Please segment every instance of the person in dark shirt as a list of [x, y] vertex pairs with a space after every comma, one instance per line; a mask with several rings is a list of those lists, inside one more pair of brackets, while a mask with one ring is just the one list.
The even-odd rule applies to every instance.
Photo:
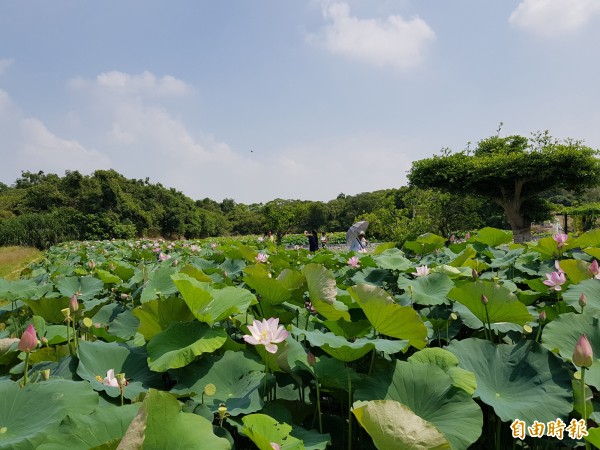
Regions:
[[309, 235], [308, 231], [303, 232], [308, 238], [309, 247], [309, 251], [313, 252], [318, 250], [319, 246], [318, 239], [318, 235], [316, 230], [311, 230], [313, 231]]

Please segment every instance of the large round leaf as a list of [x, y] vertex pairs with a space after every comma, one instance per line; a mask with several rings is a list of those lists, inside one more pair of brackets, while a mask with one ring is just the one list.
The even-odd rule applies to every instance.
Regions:
[[273, 305], [277, 305], [290, 300], [295, 290], [304, 284], [305, 278], [299, 272], [289, 269], [285, 269], [279, 274], [277, 278], [271, 278], [266, 266], [262, 265], [252, 265], [245, 268], [245, 274], [244, 279], [245, 283], [257, 292], [261, 296], [261, 300]]
[[594, 356], [594, 362], [586, 373], [586, 383], [595, 387], [600, 388], [600, 351], [600, 322], [598, 318], [586, 312], [585, 314], [569, 313], [564, 313], [551, 322], [543, 329], [542, 336], [542, 344], [549, 350], [560, 355], [565, 361], [571, 361], [572, 356], [577, 342], [582, 335], [586, 336], [592, 347]]
[[111, 445], [119, 442], [127, 430], [129, 425], [140, 407], [139, 404], [118, 406], [107, 405], [97, 409], [91, 414], [71, 414], [64, 419], [56, 431], [50, 433], [46, 436], [43, 444], [37, 447], [37, 450], [62, 450], [66, 448], [70, 450], [85, 450], [94, 448], [104, 445], [106, 449]]
[[582, 309], [578, 304], [582, 294], [585, 294], [587, 301], [587, 306], [585, 306], [585, 311], [586, 315], [596, 315], [600, 316], [600, 280], [594, 279], [589, 279], [576, 284], [569, 285], [563, 296], [564, 301], [569, 305], [575, 307], [578, 312]]
[[204, 358], [197, 362], [189, 365], [181, 370], [178, 375], [178, 384], [170, 391], [180, 396], [196, 394], [200, 397], [207, 384], [214, 384], [217, 392], [211, 396], [204, 396], [204, 402], [213, 412], [217, 411], [220, 403], [225, 403], [229, 413], [233, 416], [255, 412], [261, 409], [263, 404], [260, 388], [264, 377], [264, 364], [248, 357], [242, 352], [227, 351], [221, 358]]
[[483, 418], [481, 410], [468, 394], [453, 387], [451, 377], [438, 367], [430, 364], [396, 361], [395, 365], [388, 368], [378, 370], [371, 376], [361, 382], [360, 387], [355, 393], [354, 398], [360, 400], [396, 400], [411, 409], [416, 415], [433, 424], [443, 433], [454, 449], [466, 449], [480, 437], [483, 422]]
[[91, 300], [104, 289], [104, 283], [99, 279], [89, 276], [83, 277], [68, 277], [60, 279], [57, 281], [56, 285], [60, 293], [65, 297], [70, 298], [74, 295], [77, 295], [78, 299], [85, 301]]
[[351, 321], [347, 306], [336, 299], [337, 293], [337, 288], [335, 279], [332, 273], [324, 267], [318, 264], [308, 264], [303, 268], [303, 273], [306, 277], [310, 299], [315, 310], [329, 320], [337, 320], [341, 318], [349, 322]]
[[380, 254], [374, 257], [374, 259], [379, 267], [383, 269], [403, 271], [411, 267], [412, 265], [411, 261], [405, 257], [405, 253], [396, 248], [392, 248], [384, 251]]
[[417, 363], [433, 364], [436, 365], [446, 372], [453, 379], [453, 385], [464, 390], [470, 395], [474, 393], [476, 386], [476, 380], [475, 375], [471, 372], [458, 367], [459, 362], [455, 355], [447, 350], [437, 347], [426, 348], [415, 353], [408, 358], [408, 362]]
[[494, 228], [489, 227], [485, 227], [478, 231], [476, 235], [472, 237], [472, 240], [478, 242], [485, 244], [491, 247], [495, 247], [504, 244], [510, 243], [513, 238], [511, 232]]
[[148, 358], [148, 363], [151, 370], [160, 372], [185, 366], [204, 353], [211, 353], [224, 345], [227, 339], [227, 334], [224, 329], [214, 329], [201, 322], [172, 323], [165, 331], [154, 336], [147, 344]]
[[377, 448], [383, 450], [391, 449], [404, 450], [432, 450], [451, 449], [450, 444], [444, 435], [434, 425], [415, 414], [406, 406], [399, 402], [392, 400], [377, 400], [366, 402], [360, 401], [354, 403], [352, 411], [357, 420], [369, 434]]
[[330, 333], [323, 333], [317, 330], [313, 331], [307, 331], [292, 326], [292, 334], [297, 336], [304, 335], [311, 345], [318, 347], [332, 356], [342, 361], [347, 362], [353, 361], [363, 356], [373, 349], [389, 354], [397, 353], [405, 349], [408, 341], [400, 340], [372, 339], [361, 338], [356, 339], [351, 342], [340, 336]]
[[225, 287], [217, 290], [212, 284], [200, 282], [193, 278], [187, 275], [179, 273], [171, 277], [177, 288], [181, 294], [193, 315], [201, 322], [205, 322], [211, 325], [232, 315], [243, 313], [252, 305], [257, 303], [256, 297], [246, 289], [230, 286]]
[[195, 414], [182, 412], [180, 403], [169, 393], [158, 391], [151, 389], [144, 402], [147, 414], [144, 447], [150, 449], [173, 450], [185, 450], [189, 449], [204, 450], [229, 450], [231, 446], [228, 440], [216, 436], [213, 431], [212, 423], [203, 417]]
[[444, 273], [431, 273], [430, 275], [418, 277], [412, 281], [402, 277], [398, 279], [398, 284], [399, 288], [410, 292], [411, 299], [413, 303], [424, 305], [437, 305], [450, 303], [447, 297], [448, 292], [454, 287], [454, 283], [448, 275]]
[[172, 322], [187, 322], [193, 320], [194, 317], [184, 300], [180, 297], [171, 296], [167, 298], [161, 298], [150, 301], [134, 309], [133, 313], [140, 321], [137, 331], [142, 334], [147, 341], [167, 328]]
[[268, 415], [262, 414], [251, 414], [242, 418], [243, 425], [242, 432], [252, 440], [259, 450], [273, 450], [271, 443], [275, 443], [285, 450], [302, 450], [304, 447], [301, 441], [291, 435], [292, 427], [286, 423], [280, 423]]
[[427, 330], [419, 314], [411, 306], [402, 306], [396, 303], [382, 288], [365, 284], [350, 287], [348, 291], [355, 301], [360, 305], [368, 319], [376, 330], [380, 333], [384, 335], [407, 340], [415, 347], [420, 349], [425, 347], [427, 342]]
[[0, 448], [8, 448], [16, 450], [25, 449], [35, 449], [45, 440], [46, 434], [55, 430], [63, 419], [69, 414], [90, 414], [96, 407], [98, 403], [98, 396], [90, 387], [88, 383], [76, 382], [65, 380], [56, 379], [46, 382], [29, 384], [23, 388], [11, 381], [0, 382], [0, 396], [2, 400], [0, 410], [0, 427], [4, 430], [0, 435]]
[[157, 268], [148, 275], [148, 279], [143, 288], [141, 295], [141, 302], [144, 303], [161, 296], [168, 296], [177, 292], [177, 289], [170, 277], [176, 272], [176, 268], [169, 266], [163, 266]]
[[[534, 319], [527, 309], [509, 289], [493, 282], [483, 281], [479, 280], [474, 282], [470, 282], [454, 288], [448, 293], [448, 297], [464, 305], [481, 321], [486, 325], [488, 321], [488, 316], [490, 324], [508, 322], [523, 325]], [[488, 301], [487, 307], [483, 304], [482, 299], [484, 294]]]
[[109, 342], [116, 341], [125, 342], [131, 339], [135, 334], [139, 323], [139, 319], [133, 315], [130, 309], [118, 303], [110, 303], [105, 305], [93, 316], [92, 321], [99, 324], [104, 325], [98, 328], [94, 327], [90, 328], [89, 332]]
[[78, 350], [79, 364], [77, 368], [77, 374], [82, 378], [89, 381], [94, 389], [98, 391], [105, 391], [110, 397], [118, 397], [120, 392], [118, 387], [106, 386], [95, 377], [105, 378], [109, 370], [113, 369], [115, 374], [124, 373], [129, 383], [124, 389], [124, 398], [133, 399], [142, 392], [146, 392], [149, 387], [163, 387], [161, 375], [150, 371], [148, 367], [146, 350], [142, 347], [131, 347], [122, 343], [106, 343], [99, 341], [94, 342], [80, 341]]
[[522, 341], [516, 345], [496, 345], [488, 341], [472, 338], [461, 341], [454, 341], [446, 348], [458, 357], [461, 367], [474, 373], [477, 379], [477, 386], [474, 395], [479, 397], [483, 402], [491, 406], [502, 421], [523, 420], [529, 424], [535, 421], [546, 422], [562, 418], [565, 422], [572, 409], [572, 395], [571, 374], [554, 355], [532, 341]]

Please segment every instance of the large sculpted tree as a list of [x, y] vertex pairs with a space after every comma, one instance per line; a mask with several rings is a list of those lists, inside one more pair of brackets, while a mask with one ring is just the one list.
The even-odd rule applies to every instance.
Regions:
[[583, 188], [592, 187], [600, 183], [600, 160], [596, 157], [598, 151], [572, 140], [560, 141], [554, 140], [545, 133], [541, 133], [530, 139], [517, 135], [505, 137], [494, 136], [480, 141], [475, 150], [467, 150], [456, 153], [450, 153], [414, 162], [408, 177], [410, 184], [422, 188], [439, 188], [453, 193], [476, 194], [488, 198], [502, 207], [511, 226], [515, 242], [523, 242], [531, 239], [531, 222], [540, 203], [540, 194], [556, 188], [563, 188], [576, 191]]

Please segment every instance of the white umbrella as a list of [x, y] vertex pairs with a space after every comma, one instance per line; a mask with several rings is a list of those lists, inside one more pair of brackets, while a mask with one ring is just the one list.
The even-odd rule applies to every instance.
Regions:
[[360, 241], [358, 235], [359, 237], [360, 232], [366, 232], [370, 222], [364, 221], [360, 221], [353, 224], [348, 230], [346, 236], [346, 242], [348, 246], [352, 246], [355, 241]]

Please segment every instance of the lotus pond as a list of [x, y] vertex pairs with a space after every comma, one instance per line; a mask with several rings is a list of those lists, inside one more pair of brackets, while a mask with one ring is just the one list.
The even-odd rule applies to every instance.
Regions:
[[600, 383], [600, 229], [576, 236], [557, 235], [526, 244], [513, 244], [511, 233], [486, 227], [463, 242], [446, 245], [445, 239], [428, 233], [404, 245], [403, 251], [385, 244], [366, 254], [286, 250], [262, 243], [254, 246], [222, 239], [202, 242], [128, 241], [76, 242], [53, 247], [17, 281], [0, 280], [0, 448], [21, 449], [384, 449], [550, 449], [600, 446], [600, 405], [597, 401]]

